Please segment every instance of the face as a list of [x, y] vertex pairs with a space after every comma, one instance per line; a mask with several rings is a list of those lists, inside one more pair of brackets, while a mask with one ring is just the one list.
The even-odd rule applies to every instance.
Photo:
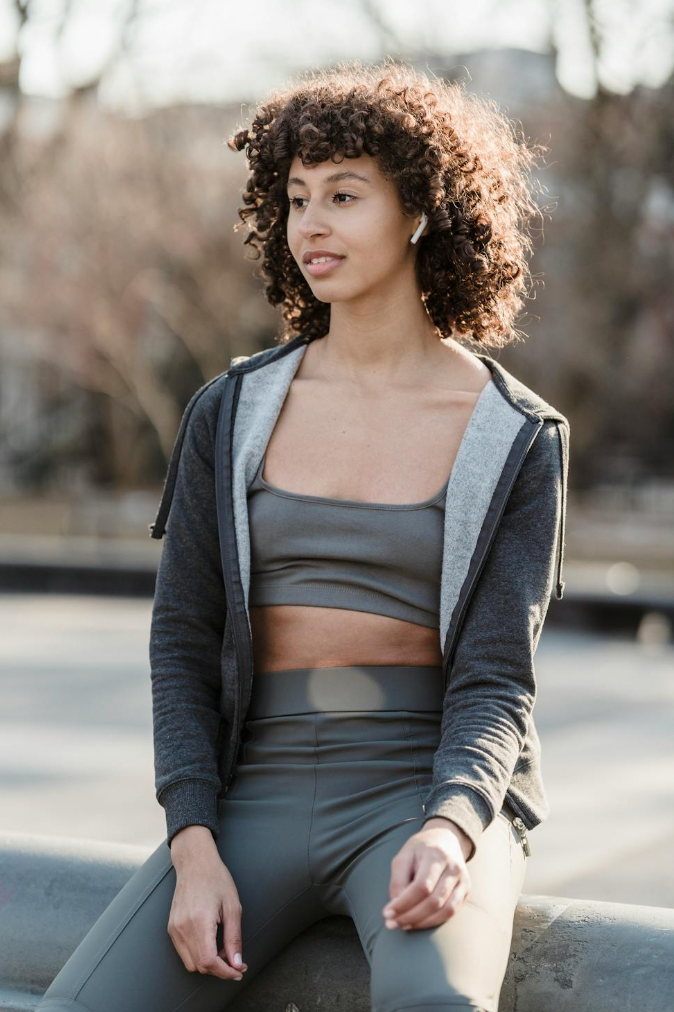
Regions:
[[[337, 302], [388, 291], [392, 285], [398, 285], [406, 273], [413, 271], [417, 247], [409, 242], [421, 217], [412, 218], [404, 214], [395, 184], [381, 173], [376, 158], [363, 154], [355, 159], [344, 159], [337, 164], [331, 160], [305, 167], [297, 155], [291, 163], [288, 179], [288, 196], [290, 204], [287, 222], [287, 238], [290, 250], [317, 299], [326, 302]], [[303, 259], [315, 251], [326, 251], [337, 258], [313, 265]]]

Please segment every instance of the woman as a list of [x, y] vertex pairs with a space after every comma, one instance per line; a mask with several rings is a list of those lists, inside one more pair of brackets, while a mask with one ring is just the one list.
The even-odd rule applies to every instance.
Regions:
[[549, 814], [533, 715], [536, 687], [533, 658], [553, 590], [561, 599], [568, 444], [568, 420], [485, 353], [465, 350], [454, 337], [469, 337], [479, 346], [508, 344], [525, 288], [528, 219], [535, 209], [526, 180], [534, 155], [491, 104], [388, 60], [376, 68], [346, 63], [272, 94], [229, 145], [248, 154], [250, 175], [240, 216], [253, 222], [246, 241], [263, 254], [267, 300], [282, 307], [286, 328], [279, 345], [233, 362], [194, 394], [184, 414], [151, 536], [166, 537], [157, 578], [150, 643], [157, 798], [166, 813], [167, 837], [110, 904], [48, 989], [41, 1010], [220, 1010], [300, 931], [331, 913], [353, 917], [371, 968], [372, 1010], [497, 1009], [530, 845], [527, 833]]

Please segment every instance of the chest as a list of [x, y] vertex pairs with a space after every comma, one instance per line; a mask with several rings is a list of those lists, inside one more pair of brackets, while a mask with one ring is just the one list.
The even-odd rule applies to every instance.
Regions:
[[396, 391], [369, 398], [350, 396], [342, 388], [329, 390], [311, 380], [295, 380], [290, 386], [266, 447], [263, 476], [272, 485], [294, 493], [354, 501], [399, 504], [419, 503], [434, 495], [446, 484], [481, 391], [444, 391], [440, 392]]

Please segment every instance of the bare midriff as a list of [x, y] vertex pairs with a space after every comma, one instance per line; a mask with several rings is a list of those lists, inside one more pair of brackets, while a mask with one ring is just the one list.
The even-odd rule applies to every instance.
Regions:
[[[309, 495], [381, 503], [417, 503], [429, 498], [446, 482], [477, 399], [491, 376], [488, 367], [463, 351], [444, 350], [448, 371], [436, 371], [436, 384], [388, 390], [368, 398], [353, 395], [345, 385], [328, 383], [314, 367], [315, 342], [309, 345], [288, 392], [267, 447], [264, 478], [279, 488]], [[358, 665], [401, 665], [438, 666], [443, 663], [439, 629], [374, 613], [339, 608], [293, 605], [250, 606], [255, 673], [301, 668]]]
[[442, 665], [439, 630], [383, 615], [344, 609], [298, 605], [267, 605], [250, 608], [254, 647], [254, 665], [256, 671], [270, 671], [296, 668], [356, 665]]

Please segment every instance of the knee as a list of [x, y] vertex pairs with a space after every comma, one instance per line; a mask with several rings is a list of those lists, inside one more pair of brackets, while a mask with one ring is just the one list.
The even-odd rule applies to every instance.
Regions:
[[449, 986], [440, 993], [427, 991], [422, 987], [415, 989], [414, 995], [410, 994], [388, 992], [384, 994], [378, 989], [371, 990], [371, 1012], [497, 1012], [492, 1008], [487, 1009], [483, 1004], [478, 1004], [472, 1001], [466, 996], [454, 991]]
[[489, 982], [484, 980], [479, 972], [478, 961], [457, 953], [452, 957], [437, 944], [432, 944], [430, 932], [386, 933], [381, 928], [371, 954], [370, 994], [371, 1012], [466, 1012], [497, 1012], [497, 1004], [488, 990]]

